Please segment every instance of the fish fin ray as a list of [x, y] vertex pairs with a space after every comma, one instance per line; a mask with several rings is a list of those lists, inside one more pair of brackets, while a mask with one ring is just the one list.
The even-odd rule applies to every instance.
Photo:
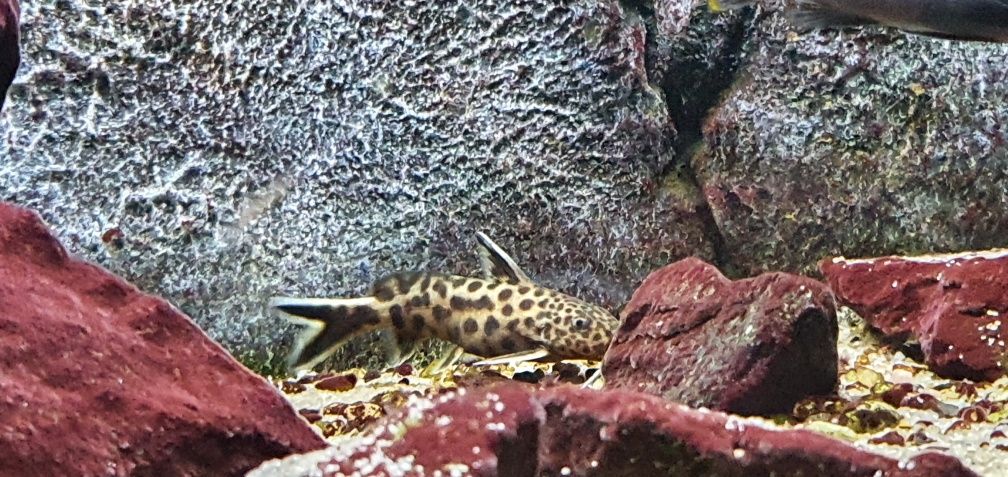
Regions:
[[421, 376], [432, 377], [455, 365], [465, 353], [464, 349], [460, 346], [452, 344], [447, 348], [421, 372]]
[[824, 0], [798, 0], [797, 7], [786, 14], [789, 21], [797, 30], [805, 31], [829, 28], [870, 25], [877, 24], [873, 20], [839, 11]]
[[472, 364], [472, 366], [483, 366], [499, 364], [510, 364], [544, 358], [550, 356], [550, 352], [543, 348], [537, 348], [532, 350], [524, 351], [483, 359]]
[[955, 34], [924, 30], [909, 30], [904, 30], [909, 33], [933, 38], [938, 39], [955, 41], [974, 42], [982, 42], [995, 41], [997, 40], [981, 35]]
[[488, 277], [504, 279], [519, 282], [532, 282], [529, 278], [515, 262], [512, 258], [491, 240], [487, 235], [482, 232], [477, 232], [478, 248], [480, 259], [484, 274]]
[[379, 334], [379, 340], [383, 353], [387, 367], [396, 367], [404, 363], [414, 356], [419, 345], [419, 341], [410, 339], [404, 339], [398, 336], [394, 331], [387, 329], [382, 329]]
[[[595, 373], [586, 380], [581, 386], [583, 388], [592, 388], [601, 389], [601, 387], [604, 386], [604, 377], [602, 376], [601, 369], [597, 369]], [[602, 386], [596, 387], [594, 383], [602, 381]]]
[[299, 324], [308, 325], [299, 338], [288, 358], [288, 366], [292, 369], [309, 369], [328, 357], [341, 345], [355, 336], [374, 329], [375, 313], [360, 313], [363, 309], [371, 307], [376, 301], [371, 297], [346, 299], [274, 297], [269, 300], [268, 307], [272, 313]]

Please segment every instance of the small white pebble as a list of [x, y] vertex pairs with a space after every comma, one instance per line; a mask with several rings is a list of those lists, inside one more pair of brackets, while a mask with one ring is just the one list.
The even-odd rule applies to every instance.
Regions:
[[570, 475], [571, 475], [571, 469], [568, 467], [565, 466], [561, 469], [560, 474], [565, 476]]
[[914, 380], [914, 375], [910, 371], [903, 369], [894, 369], [891, 374], [891, 378], [892, 382], [897, 384], [904, 383], [912, 383]]

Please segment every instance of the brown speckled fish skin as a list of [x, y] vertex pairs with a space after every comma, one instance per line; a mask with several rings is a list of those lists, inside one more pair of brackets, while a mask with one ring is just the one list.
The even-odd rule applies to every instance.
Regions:
[[[794, 0], [786, 3], [786, 10], [793, 23], [800, 29], [811, 29], [841, 26], [853, 26], [877, 24], [897, 28], [912, 33], [948, 39], [967, 41], [1008, 42], [1008, 0]], [[728, 9], [756, 3], [752, 0], [709, 0], [716, 6]]]
[[409, 342], [434, 337], [457, 344], [470, 354], [486, 357], [492, 357], [545, 347], [556, 359], [601, 359], [619, 322], [604, 309], [567, 295], [529, 283], [433, 274], [417, 274], [405, 273], [392, 276], [377, 283], [373, 295], [377, 298], [376, 309], [390, 320], [387, 325], [401, 341]]
[[485, 279], [432, 273], [396, 273], [377, 281], [368, 296], [348, 299], [274, 298], [269, 305], [277, 313], [290, 319], [315, 325], [317, 331], [308, 333], [293, 353], [290, 363], [293, 368], [310, 367], [322, 360], [349, 339], [369, 331], [382, 330], [393, 335], [399, 357], [408, 357], [416, 345], [432, 337], [456, 344], [468, 353], [487, 358], [538, 350], [549, 352], [540, 360], [585, 359], [601, 360], [620, 321], [603, 308], [531, 282], [512, 260], [483, 234], [479, 234]]

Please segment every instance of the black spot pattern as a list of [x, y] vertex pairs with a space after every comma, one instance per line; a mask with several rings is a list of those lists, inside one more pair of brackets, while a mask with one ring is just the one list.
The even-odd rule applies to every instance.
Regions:
[[410, 301], [410, 305], [416, 308], [426, 307], [430, 305], [430, 301], [428, 293], [424, 293], [412, 297]]
[[493, 335], [500, 327], [499, 323], [495, 317], [491, 316], [486, 319], [484, 326], [484, 331], [487, 336]]
[[405, 319], [401, 305], [396, 304], [391, 307], [389, 311], [393, 324], [396, 329], [400, 329], [404, 328], [405, 324]]
[[398, 276], [398, 289], [401, 294], [406, 294], [419, 279], [420, 275], [416, 273], [403, 273]]
[[386, 302], [392, 300], [396, 294], [394, 290], [386, 284], [383, 283], [376, 286], [373, 292], [373, 296], [382, 302]]
[[437, 322], [443, 321], [451, 315], [451, 311], [448, 309], [439, 305], [435, 305], [432, 311], [433, 316]]
[[453, 296], [450, 301], [450, 305], [453, 310], [463, 311], [470, 309], [479, 309], [494, 310], [494, 303], [489, 297], [484, 295], [477, 300], [471, 300], [458, 296]]
[[433, 286], [433, 290], [439, 294], [442, 299], [447, 297], [447, 287], [443, 281], [437, 281]]
[[372, 308], [368, 307], [361, 307], [356, 310], [355, 316], [359, 318], [361, 322], [365, 322], [371, 324], [376, 324], [380, 323], [380, 318], [376, 310]]

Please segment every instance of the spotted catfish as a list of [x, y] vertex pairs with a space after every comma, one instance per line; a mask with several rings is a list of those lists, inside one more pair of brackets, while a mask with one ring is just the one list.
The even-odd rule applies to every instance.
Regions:
[[289, 363], [295, 369], [310, 368], [324, 359], [352, 337], [380, 329], [391, 343], [389, 360], [393, 363], [403, 362], [412, 355], [418, 344], [430, 338], [436, 338], [454, 343], [455, 359], [463, 352], [486, 358], [478, 364], [531, 360], [552, 361], [567, 359], [602, 359], [619, 321], [602, 308], [532, 282], [510, 257], [482, 232], [476, 234], [485, 277], [473, 278], [441, 274], [415, 273], [397, 273], [380, 280], [373, 285], [370, 296], [344, 299], [273, 297], [268, 304], [275, 314], [310, 326], [291, 355]]

